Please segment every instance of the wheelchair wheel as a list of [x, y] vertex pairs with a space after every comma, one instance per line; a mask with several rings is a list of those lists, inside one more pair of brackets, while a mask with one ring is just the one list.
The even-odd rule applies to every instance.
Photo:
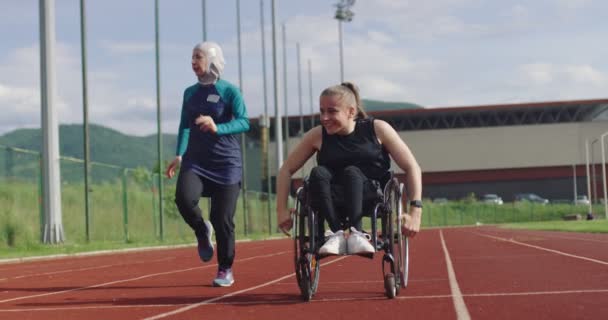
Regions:
[[395, 298], [395, 297], [398, 293], [398, 287], [396, 283], [395, 275], [392, 273], [386, 273], [384, 277], [384, 282], [385, 292], [388, 298], [391, 299]]
[[309, 301], [317, 290], [319, 276], [320, 266], [316, 252], [317, 242], [317, 219], [315, 214], [306, 203], [305, 195], [302, 188], [298, 193], [296, 208], [296, 212], [294, 234], [294, 243], [296, 279], [301, 292], [301, 296], [305, 301]]
[[400, 257], [399, 252], [399, 247], [397, 239], [398, 235], [398, 205], [401, 201], [398, 191], [398, 180], [394, 178], [388, 182], [384, 195], [384, 201], [382, 221], [382, 230], [385, 254], [383, 258], [382, 267], [384, 278], [385, 292], [388, 298], [393, 298], [398, 295], [400, 290], [399, 281], [399, 269], [397, 259]]
[[396, 186], [397, 190], [396, 202], [397, 232], [396, 236], [397, 246], [394, 256], [397, 261], [398, 272], [397, 273], [397, 287], [406, 288], [408, 284], [409, 262], [409, 245], [408, 238], [403, 233], [403, 221], [400, 216], [403, 211], [403, 205], [401, 199], [403, 193], [404, 185], [401, 183]]

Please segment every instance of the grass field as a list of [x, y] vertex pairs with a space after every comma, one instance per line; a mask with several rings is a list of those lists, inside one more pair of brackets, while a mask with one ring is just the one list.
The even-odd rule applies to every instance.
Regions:
[[590, 233], [608, 233], [608, 221], [604, 219], [599, 220], [592, 220], [588, 221], [584, 220], [574, 221], [550, 221], [536, 222], [514, 223], [505, 224], [500, 226], [505, 228], [522, 229], [553, 231], [583, 232]]
[[[5, 180], [0, 183], [0, 259], [57, 254], [69, 254], [81, 252], [166, 245], [194, 244], [193, 233], [182, 220], [173, 203], [174, 185], [169, 185], [165, 188], [162, 239], [158, 206], [158, 196], [150, 183], [130, 179], [124, 182], [92, 184], [90, 194], [91, 204], [89, 222], [90, 229], [87, 242], [83, 184], [62, 184], [62, 214], [65, 242], [60, 245], [45, 245], [40, 243], [41, 215], [39, 204], [39, 185], [34, 182]], [[540, 230], [560, 230], [586, 232], [608, 232], [608, 222], [604, 219], [593, 221], [560, 221], [563, 216], [574, 213], [584, 214], [587, 208], [568, 204], [536, 205], [529, 203], [507, 203], [503, 205], [490, 205], [478, 202], [473, 199], [464, 199], [441, 204], [426, 201], [421, 228], [484, 224], [496, 224], [511, 228], [524, 228]], [[265, 194], [247, 192], [247, 215], [244, 214], [243, 198], [239, 199], [235, 220], [237, 239], [259, 239], [282, 236], [277, 230], [273, 194], [269, 199]], [[208, 214], [208, 200], [201, 199], [200, 205], [206, 219]], [[595, 212], [603, 213], [603, 206], [596, 206]], [[369, 229], [369, 219], [364, 219], [364, 228]]]

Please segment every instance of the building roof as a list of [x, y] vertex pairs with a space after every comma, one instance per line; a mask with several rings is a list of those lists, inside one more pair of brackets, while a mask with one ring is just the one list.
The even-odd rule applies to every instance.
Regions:
[[[539, 124], [548, 124], [574, 122], [583, 122], [601, 120], [608, 120], [608, 99], [596, 99], [594, 100], [577, 100], [505, 104], [431, 108], [414, 108], [395, 110], [369, 111], [370, 116], [387, 121], [398, 131], [419, 130], [431, 130], [480, 127], [509, 126]], [[290, 136], [297, 136], [301, 129], [301, 116], [289, 116], [289, 128]], [[319, 123], [318, 115], [303, 115], [303, 126], [304, 132]], [[251, 119], [253, 135], [259, 136], [259, 118]], [[270, 119], [270, 134], [274, 134], [273, 124], [274, 120]]]

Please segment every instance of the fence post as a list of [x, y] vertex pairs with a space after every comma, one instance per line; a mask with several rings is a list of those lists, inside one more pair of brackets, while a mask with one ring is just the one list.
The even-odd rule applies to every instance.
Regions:
[[44, 243], [44, 211], [42, 203], [43, 183], [42, 161], [42, 157], [41, 153], [38, 153], [38, 162], [39, 166], [38, 185], [38, 195], [39, 217], [39, 227], [40, 225], [39, 231], [40, 241]]
[[13, 162], [14, 164], [13, 157], [13, 148], [9, 147], [6, 148], [5, 168], [5, 175], [7, 179], [13, 176]]
[[123, 207], [123, 225], [124, 231], [125, 241], [127, 244], [130, 240], [129, 236], [128, 223], [128, 203], [127, 182], [127, 171], [129, 171], [125, 168], [122, 173], [122, 181], [123, 197], [122, 201]]
[[154, 178], [154, 174], [152, 174], [151, 177], [150, 185], [152, 193], [152, 204], [153, 206], [152, 211], [152, 215], [153, 227], [154, 227], [153, 231], [153, 235], [155, 239], [158, 237], [158, 232], [156, 216], [156, 206], [155, 193]]
[[163, 194], [163, 176], [160, 172], [160, 165], [159, 168], [159, 176], [158, 180], [159, 186], [158, 190], [159, 192], [159, 225], [160, 241], [164, 241], [164, 207], [162, 204], [163, 198], [162, 200]]
[[534, 221], [534, 210], [535, 204], [533, 203], [531, 203], [530, 217], [530, 221]]
[[248, 235], [247, 226], [247, 212], [248, 214], [247, 206], [248, 204], [246, 200], [247, 199], [246, 195], [245, 195], [247, 191], [246, 188], [243, 188], [243, 195], [242, 199], [243, 203], [243, 220], [244, 236], [246, 236]]

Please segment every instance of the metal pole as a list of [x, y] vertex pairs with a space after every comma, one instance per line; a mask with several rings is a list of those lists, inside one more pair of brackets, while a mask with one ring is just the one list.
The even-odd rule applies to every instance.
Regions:
[[64, 242], [64, 233], [62, 223], [61, 198], [59, 138], [58, 121], [55, 106], [55, 60], [54, 56], [55, 32], [54, 0], [39, 0], [40, 30], [41, 104], [41, 119], [43, 147], [41, 166], [43, 174], [43, 205], [45, 217], [44, 231], [42, 237], [43, 242], [52, 244]]
[[274, 92], [275, 116], [275, 133], [277, 165], [277, 170], [282, 166], [283, 160], [283, 154], [281, 116], [281, 112], [279, 104], [278, 72], [277, 65], [276, 31], [276, 23], [275, 0], [271, 0], [272, 22], [272, 45], [273, 51], [272, 55], [273, 59], [273, 70]]
[[299, 112], [300, 116], [300, 125], [299, 136], [302, 136], [304, 133], [304, 120], [303, 109], [302, 94], [301, 73], [301, 65], [300, 46], [299, 41], [297, 44], [296, 42], [297, 60], [297, 64], [298, 68], [297, 68], [298, 90]]
[[590, 176], [589, 163], [589, 139], [586, 139], [585, 143], [585, 147], [586, 167], [586, 175], [587, 189], [587, 193], [589, 200], [588, 217], [592, 215], [592, 211], [591, 190]]
[[89, 134], [88, 107], [88, 91], [86, 49], [86, 29], [85, 0], [80, 0], [81, 43], [82, 77], [83, 121], [83, 140], [84, 162], [84, 187], [85, 209], [85, 233], [86, 241], [90, 242], [90, 210], [89, 187], [89, 183], [90, 169], [89, 165], [90, 161]]
[[596, 139], [595, 139], [591, 142], [590, 147], [590, 155], [591, 177], [591, 194], [592, 198], [590, 200], [591, 204], [597, 203], [598, 201], [597, 189], [596, 178], [596, 169], [594, 151], [594, 144], [600, 140]]
[[161, 242], [164, 238], [163, 209], [163, 184], [161, 170], [163, 165], [162, 148], [161, 112], [161, 102], [160, 89], [161, 91], [160, 76], [159, 33], [159, 1], [155, 0], [155, 26], [156, 60], [156, 85], [157, 119], [157, 139], [158, 161], [158, 168], [159, 208], [159, 220], [160, 236]]
[[334, 6], [338, 7], [336, 11], [335, 17], [338, 21], [339, 41], [339, 48], [340, 72], [340, 81], [344, 83], [344, 74], [343, 51], [343, 22], [351, 22], [354, 16], [354, 13], [351, 9], [355, 2], [355, 0], [342, 0]]
[[311, 129], [314, 128], [315, 124], [315, 110], [313, 102], [313, 93], [312, 80], [311, 61], [312, 60], [308, 59], [308, 72], [309, 92], [309, 100], [310, 108], [311, 116], [310, 114]]
[[206, 0], [202, 0], [202, 27], [203, 37], [203, 41], [205, 41], [207, 40], [207, 36], [206, 19]]
[[340, 62], [340, 83], [344, 82], [344, 73], [343, 54], [343, 31], [342, 20], [338, 20], [339, 38], [339, 46]]
[[576, 205], [577, 195], [577, 175], [576, 164], [574, 164], [572, 165], [573, 171], [573, 190], [574, 194], [573, 203], [574, 204]]
[[289, 120], [288, 103], [287, 66], [287, 62], [286, 45], [287, 47], [286, 38], [286, 31], [285, 22], [282, 25], [282, 38], [283, 46], [282, 50], [283, 56], [283, 74], [284, 108], [285, 117], [284, 115], [285, 139], [285, 149], [284, 147], [285, 154], [285, 158], [287, 158], [289, 151], [289, 139], [290, 135], [289, 128]]
[[[243, 212], [244, 234], [247, 235], [247, 219], [248, 215], [247, 204], [247, 182], [246, 149], [246, 134], [241, 132], [241, 141], [242, 163], [242, 179], [241, 184], [242, 200]], [[237, 37], [238, 67], [239, 87], [242, 94], [243, 90], [242, 67], [242, 57], [241, 50], [242, 52], [241, 41], [240, 4], [240, 0], [236, 0], [237, 22]]]
[[605, 216], [608, 221], [608, 202], [607, 181], [606, 170], [605, 143], [604, 138], [608, 135], [608, 131], [607, 131], [600, 136], [601, 145], [602, 161], [602, 170], [603, 188], [604, 204], [605, 212]]
[[270, 123], [268, 106], [267, 91], [266, 61], [265, 37], [264, 14], [264, 9], [263, 0], [260, 0], [260, 18], [261, 28], [260, 26], [261, 34], [262, 56], [263, 86], [264, 108], [264, 120], [262, 123], [263, 128], [262, 133], [265, 137], [261, 139], [267, 143], [265, 148], [266, 166], [263, 172], [266, 178], [267, 192], [268, 193], [267, 202], [268, 230], [269, 234], [272, 234], [271, 225], [272, 210], [271, 203], [271, 199], [270, 195], [272, 190], [272, 183], [270, 170], [271, 166], [270, 156], [268, 146], [269, 141], [270, 143], [269, 131]]

